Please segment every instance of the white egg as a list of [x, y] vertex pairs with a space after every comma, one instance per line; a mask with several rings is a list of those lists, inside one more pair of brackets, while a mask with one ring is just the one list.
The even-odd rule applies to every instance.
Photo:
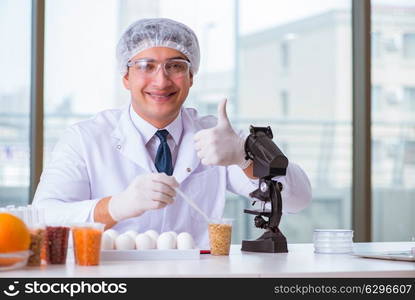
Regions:
[[176, 240], [174, 235], [168, 232], [164, 232], [158, 237], [157, 244], [157, 249], [175, 249], [176, 247]]
[[135, 239], [136, 247], [137, 250], [156, 249], [156, 243], [149, 235], [142, 233], [140, 234], [138, 234]]
[[187, 232], [181, 232], [177, 237], [177, 249], [183, 250], [186, 249], [193, 249], [194, 247], [194, 241], [191, 235]]
[[155, 230], [149, 229], [151, 230], [148, 230], [144, 233], [150, 236], [154, 241], [156, 244], [157, 242], [157, 240], [159, 236], [158, 232]]
[[106, 250], [110, 250], [114, 249], [114, 240], [110, 234], [103, 234], [101, 240], [101, 249]]
[[173, 234], [176, 239], [177, 239], [177, 235], [179, 235], [174, 231], [170, 231], [167, 233]]
[[174, 237], [174, 248], [177, 248], [177, 238], [178, 234], [174, 231], [168, 231], [170, 232], [166, 232], [170, 234]]
[[119, 233], [115, 230], [113, 229], [109, 229], [103, 232], [105, 233], [102, 234], [106, 235], [110, 235], [114, 241], [116, 241], [114, 240], [118, 237]]
[[135, 238], [138, 234], [138, 232], [134, 230], [129, 230], [124, 233], [125, 234], [129, 235], [133, 238], [131, 239], [135, 239]]
[[115, 248], [118, 250], [131, 250], [135, 249], [135, 242], [133, 238], [131, 238], [131, 236], [127, 234], [122, 234], [118, 236], [115, 241]]

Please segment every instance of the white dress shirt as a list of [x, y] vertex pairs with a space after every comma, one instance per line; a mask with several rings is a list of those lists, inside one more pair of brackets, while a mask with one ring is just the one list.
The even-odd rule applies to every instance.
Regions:
[[178, 151], [178, 146], [182, 135], [183, 127], [181, 114], [181, 110], [176, 118], [176, 119], [164, 128], [159, 129], [155, 127], [151, 124], [146, 121], [137, 114], [134, 110], [132, 106], [130, 106], [130, 117], [132, 122], [142, 138], [146, 148], [154, 163], [158, 148], [160, 144], [160, 139], [154, 134], [159, 130], [165, 129], [170, 133], [167, 137], [167, 142], [171, 152], [172, 158], [172, 163], [174, 168], [177, 157]]

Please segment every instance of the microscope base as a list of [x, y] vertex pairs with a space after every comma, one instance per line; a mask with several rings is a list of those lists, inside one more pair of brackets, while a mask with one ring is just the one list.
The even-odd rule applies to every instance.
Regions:
[[280, 232], [273, 232], [269, 231], [264, 233], [261, 237], [256, 240], [243, 240], [241, 249], [242, 251], [255, 252], [278, 253], [288, 253], [287, 242], [285, 236]]

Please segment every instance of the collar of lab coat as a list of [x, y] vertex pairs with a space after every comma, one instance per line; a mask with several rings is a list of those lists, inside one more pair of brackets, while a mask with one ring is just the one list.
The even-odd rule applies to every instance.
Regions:
[[[149, 172], [157, 172], [153, 162], [145, 146], [145, 142], [132, 122], [129, 113], [129, 105], [128, 105], [122, 109], [120, 118], [111, 136], [116, 140], [115, 146], [123, 155]], [[181, 114], [183, 127], [182, 138], [179, 147], [173, 175], [179, 183], [183, 182], [197, 167], [201, 160], [198, 158], [194, 147], [193, 136], [198, 130], [202, 129], [200, 125], [196, 123], [186, 109], [182, 108]]]
[[[154, 138], [156, 133], [159, 129], [146, 121], [142, 118], [136, 113], [130, 104], [129, 109], [130, 117], [134, 125], [142, 136], [145, 146], [153, 138]], [[176, 118], [172, 122], [162, 129], [166, 129], [169, 133], [173, 139], [175, 145], [179, 145], [183, 129], [181, 111]]]

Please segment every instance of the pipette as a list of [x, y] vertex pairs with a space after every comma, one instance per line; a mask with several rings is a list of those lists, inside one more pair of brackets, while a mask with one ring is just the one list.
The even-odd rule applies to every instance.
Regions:
[[197, 206], [195, 202], [182, 192], [179, 188], [175, 188], [176, 192], [193, 208], [199, 213], [201, 214], [208, 224], [210, 222], [209, 217]]

